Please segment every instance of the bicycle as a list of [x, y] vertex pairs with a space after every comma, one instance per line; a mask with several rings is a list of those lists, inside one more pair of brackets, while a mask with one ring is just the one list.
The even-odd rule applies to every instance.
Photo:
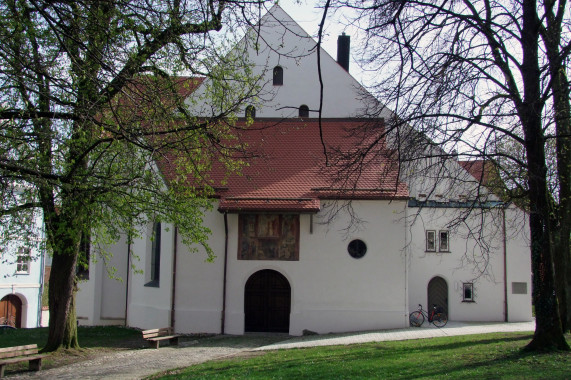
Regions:
[[447, 322], [447, 315], [443, 312], [441, 308], [434, 304], [432, 309], [429, 314], [426, 310], [423, 309], [421, 304], [419, 304], [419, 309], [409, 314], [409, 319], [410, 325], [414, 327], [419, 327], [423, 324], [426, 319], [435, 326], [439, 328], [444, 327]]

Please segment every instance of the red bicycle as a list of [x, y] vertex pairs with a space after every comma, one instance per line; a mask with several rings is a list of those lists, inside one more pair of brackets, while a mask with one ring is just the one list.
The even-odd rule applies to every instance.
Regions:
[[436, 327], [440, 328], [446, 325], [447, 321], [447, 315], [443, 312], [442, 308], [434, 304], [430, 313], [423, 309], [420, 303], [418, 310], [410, 313], [409, 318], [410, 325], [414, 327], [419, 327], [423, 324], [426, 319]]

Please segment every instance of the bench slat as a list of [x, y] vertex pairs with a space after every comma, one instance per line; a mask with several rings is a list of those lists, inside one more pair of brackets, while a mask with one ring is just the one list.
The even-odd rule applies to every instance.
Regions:
[[163, 336], [151, 338], [146, 339], [149, 340], [154, 341], [170, 339], [175, 338], [180, 336], [176, 335], [171, 335], [169, 336]]
[[27, 361], [41, 359], [47, 356], [48, 355], [32, 355], [30, 356], [25, 356], [0, 360], [0, 365], [10, 364]]
[[170, 345], [178, 345], [178, 341], [179, 335], [173, 334], [173, 330], [170, 326], [165, 328], [154, 329], [142, 331], [143, 337], [146, 341], [147, 340], [152, 347], [159, 348], [160, 341], [169, 340]]
[[29, 344], [31, 345], [16, 346], [10, 347], [0, 348], [0, 353], [13, 351], [31, 349], [36, 348], [37, 350], [37, 344]]
[[29, 350], [24, 350], [9, 352], [4, 353], [0, 354], [0, 359], [17, 357], [20, 356], [33, 355], [38, 353], [38, 349], [31, 349]]
[[29, 345], [27, 346], [11, 347], [7, 349], [3, 349], [0, 353], [0, 359], [16, 357], [21, 356], [38, 354], [38, 350], [37, 345]]
[[42, 359], [49, 355], [43, 354], [38, 354], [37, 344], [33, 344], [31, 345], [20, 346], [1, 348], [0, 351], [0, 378], [4, 377], [5, 369], [8, 364], [23, 362], [28, 362], [30, 370], [38, 371], [41, 370], [42, 363]]
[[145, 339], [161, 336], [168, 335], [172, 335], [172, 328], [168, 327], [166, 328], [154, 329], [142, 331], [143, 337]]

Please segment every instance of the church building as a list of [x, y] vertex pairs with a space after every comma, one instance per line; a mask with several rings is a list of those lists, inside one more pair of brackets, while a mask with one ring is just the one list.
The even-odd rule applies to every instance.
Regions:
[[[358, 331], [408, 327], [410, 311], [436, 303], [446, 311], [451, 321], [531, 321], [531, 264], [527, 215], [516, 206], [502, 202], [485, 187], [486, 164], [482, 162], [460, 162], [451, 158], [442, 164], [456, 176], [443, 180], [398, 164], [390, 141], [379, 143], [377, 153], [358, 173], [351, 170], [350, 157], [341, 154], [365, 143], [368, 136], [350, 132], [365, 126], [370, 130], [380, 129], [391, 116], [390, 111], [373, 119], [361, 119], [366, 103], [375, 99], [348, 73], [349, 36], [340, 36], [337, 60], [321, 50], [321, 67], [324, 89], [320, 122], [320, 87], [316, 55], [316, 42], [277, 4], [260, 19], [258, 46], [249, 50], [254, 72], [264, 76], [266, 96], [257, 104], [244, 104], [240, 125], [246, 126], [240, 138], [259, 153], [239, 175], [231, 175], [222, 184], [223, 170], [214, 166], [211, 177], [221, 179], [215, 187], [215, 207], [205, 215], [204, 222], [212, 232], [208, 243], [216, 258], [207, 263], [205, 253], [183, 245], [175, 226], [155, 223], [140, 227], [146, 237], [128, 244], [125, 238], [108, 249], [114, 254], [108, 261], [121, 281], [109, 277], [103, 260], [92, 263], [77, 295], [77, 316], [81, 325], [119, 324], [145, 329], [173, 326], [177, 333], [216, 333], [281, 332], [300, 336], [305, 330], [321, 333]], [[189, 101], [207, 90], [207, 79], [189, 97], [188, 110], [200, 116], [210, 105]], [[160, 162], [156, 163], [167, 181], [176, 169]], [[130, 269], [133, 263], [142, 273]], [[140, 259], [134, 264], [131, 253]]]

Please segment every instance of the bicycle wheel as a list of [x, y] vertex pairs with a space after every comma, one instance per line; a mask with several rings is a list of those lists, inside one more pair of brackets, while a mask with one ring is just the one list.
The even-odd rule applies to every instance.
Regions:
[[423, 315], [420, 311], [415, 311], [411, 313], [410, 312], [409, 319], [410, 325], [414, 327], [419, 327], [423, 324], [425, 319]]
[[445, 313], [436, 313], [433, 317], [432, 323], [437, 327], [441, 328], [442, 327], [446, 325], [447, 321], [447, 317]]

